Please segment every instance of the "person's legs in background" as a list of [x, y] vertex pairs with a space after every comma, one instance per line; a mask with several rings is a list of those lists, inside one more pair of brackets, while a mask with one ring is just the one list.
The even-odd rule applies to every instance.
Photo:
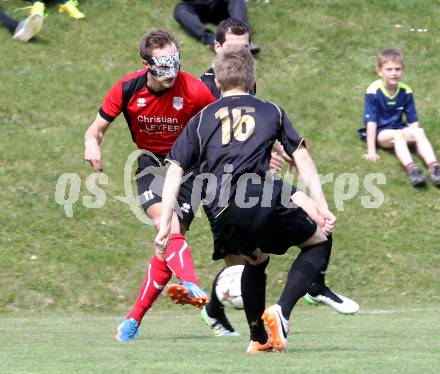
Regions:
[[179, 22], [184, 29], [190, 34], [196, 38], [204, 44], [208, 46], [213, 46], [215, 39], [215, 33], [205, 26], [203, 22], [208, 13], [209, 7], [204, 5], [195, 5], [184, 2], [180, 2], [182, 3], [177, 4], [174, 10], [174, 16], [177, 22]]
[[10, 17], [6, 14], [0, 10], [0, 23], [12, 33], [14, 39], [26, 42], [36, 35], [41, 30], [43, 21], [43, 17], [39, 15], [32, 15], [25, 19], [20, 21], [18, 21]]

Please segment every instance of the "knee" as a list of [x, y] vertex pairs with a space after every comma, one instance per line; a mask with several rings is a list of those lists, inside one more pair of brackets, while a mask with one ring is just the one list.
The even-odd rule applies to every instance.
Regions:
[[304, 248], [317, 245], [324, 242], [327, 242], [328, 240], [326, 236], [320, 227], [318, 226], [316, 229], [315, 233], [308, 239], [303, 243], [302, 242], [299, 246], [300, 248]]
[[180, 3], [175, 6], [173, 14], [175, 19], [180, 22], [183, 16], [186, 11], [186, 4], [182, 3]]
[[426, 136], [424, 129], [420, 127], [413, 129], [413, 134], [416, 139], [417, 140], [423, 138], [427, 137]]
[[326, 265], [329, 252], [331, 248], [331, 241], [325, 241], [308, 247], [301, 249], [302, 259], [307, 262], [317, 270], [322, 268]]
[[395, 130], [393, 135], [392, 142], [395, 143], [400, 143], [405, 142], [406, 144], [406, 140], [404, 134], [402, 130]]

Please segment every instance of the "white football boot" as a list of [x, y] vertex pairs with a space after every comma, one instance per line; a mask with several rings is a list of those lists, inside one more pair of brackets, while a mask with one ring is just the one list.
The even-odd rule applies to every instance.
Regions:
[[339, 294], [335, 293], [326, 287], [321, 293], [313, 296], [308, 293], [305, 296], [306, 302], [312, 305], [308, 299], [318, 304], [324, 304], [329, 306], [339, 313], [348, 315], [357, 313], [359, 310], [359, 304], [349, 298]]
[[39, 14], [34, 14], [25, 19], [20, 21], [14, 33], [13, 38], [20, 41], [27, 42], [33, 37], [40, 32], [43, 22], [43, 17]]

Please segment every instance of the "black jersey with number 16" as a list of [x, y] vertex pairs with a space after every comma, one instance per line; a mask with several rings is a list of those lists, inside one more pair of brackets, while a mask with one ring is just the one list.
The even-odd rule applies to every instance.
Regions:
[[288, 154], [292, 155], [303, 142], [283, 110], [273, 103], [259, 99], [249, 94], [243, 94], [223, 97], [219, 100], [209, 105], [191, 119], [184, 131], [175, 142], [166, 160], [176, 163], [186, 171], [190, 170], [196, 167], [200, 173], [205, 173], [205, 179], [210, 178], [206, 194], [209, 204], [205, 207], [208, 217], [215, 217], [225, 208], [224, 199], [220, 196], [220, 192], [226, 183], [232, 183], [231, 187], [227, 194], [226, 200], [230, 199], [234, 192], [234, 185], [242, 174], [252, 173], [264, 178], [269, 165], [273, 143], [278, 139]]

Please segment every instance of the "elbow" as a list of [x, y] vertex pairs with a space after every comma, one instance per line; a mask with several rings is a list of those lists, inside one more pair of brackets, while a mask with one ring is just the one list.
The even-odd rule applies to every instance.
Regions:
[[175, 178], [179, 178], [183, 176], [184, 171], [177, 163], [173, 162], [169, 162], [168, 172], [167, 172], [170, 176], [171, 177]]
[[309, 153], [306, 148], [302, 147], [301, 148], [297, 150], [294, 154], [294, 160], [296, 165], [309, 165], [312, 160], [312, 159]]

